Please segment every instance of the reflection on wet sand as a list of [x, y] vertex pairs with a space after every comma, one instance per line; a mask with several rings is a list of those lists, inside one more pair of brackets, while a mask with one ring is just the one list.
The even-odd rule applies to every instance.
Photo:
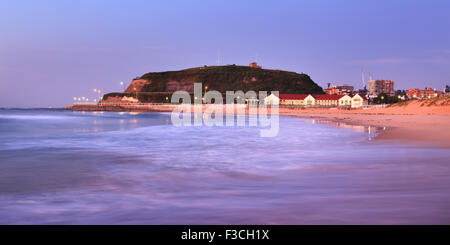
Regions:
[[359, 125], [355, 125], [341, 122], [328, 120], [320, 119], [313, 119], [309, 121], [314, 124], [322, 124], [329, 125], [335, 127], [339, 127], [353, 130], [353, 131], [361, 133], [367, 133], [368, 140], [371, 140], [379, 134], [379, 132], [384, 131], [388, 128], [387, 127], [367, 126]]

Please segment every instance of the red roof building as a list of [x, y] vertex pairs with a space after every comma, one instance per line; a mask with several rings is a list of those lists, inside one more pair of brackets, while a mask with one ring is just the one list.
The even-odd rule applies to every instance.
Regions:
[[309, 96], [311, 101], [315, 100], [313, 98], [313, 97], [307, 94], [280, 94], [279, 96], [281, 105], [306, 105], [305, 99]]
[[323, 107], [344, 107], [359, 108], [367, 105], [367, 99], [365, 95], [357, 94], [352, 97], [348, 95], [340, 95], [318, 94], [280, 94], [278, 98], [279, 98], [279, 104], [282, 105], [292, 106]]
[[438, 97], [443, 95], [441, 91], [434, 90], [431, 88], [426, 88], [425, 90], [421, 90], [417, 88], [415, 88], [407, 90], [406, 95], [410, 98], [416, 98], [420, 99], [425, 98], [429, 98]]
[[307, 94], [280, 94], [279, 96], [280, 100], [303, 100], [309, 95]]
[[336, 101], [340, 99], [340, 98], [344, 96], [345, 95], [333, 95], [327, 94], [323, 95], [325, 94], [322, 94], [318, 95], [311, 95], [313, 96], [315, 100], [336, 100]]

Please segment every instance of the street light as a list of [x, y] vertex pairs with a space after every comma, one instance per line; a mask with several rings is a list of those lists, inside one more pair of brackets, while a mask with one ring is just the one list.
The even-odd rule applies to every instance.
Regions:
[[99, 100], [101, 99], [101, 90], [96, 88], [94, 88], [93, 91], [95, 94], [96, 92]]
[[133, 87], [134, 93], [135, 91], [136, 100], [140, 100], [138, 98], [138, 93], [136, 87]]

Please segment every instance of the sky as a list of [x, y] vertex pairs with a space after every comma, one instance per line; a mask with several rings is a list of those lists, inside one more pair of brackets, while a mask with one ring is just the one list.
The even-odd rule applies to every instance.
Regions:
[[217, 64], [218, 52], [222, 64], [247, 65], [257, 57], [258, 63], [264, 67], [306, 73], [323, 88], [328, 83], [353, 85], [357, 89], [362, 87], [361, 70], [373, 73], [372, 78], [395, 80], [396, 89], [421, 88], [430, 87], [442, 90], [446, 84], [450, 84], [450, 0], [315, 0], [305, 1], [199, 0], [181, 1], [169, 0], [153, 1], [141, 0], [79, 0], [75, 1], [57, 0], [0, 0], [0, 107], [58, 107], [71, 104], [74, 97], [96, 98], [93, 88], [100, 89], [104, 93], [124, 90], [120, 83], [129, 84], [132, 79], [145, 73], [180, 69]]

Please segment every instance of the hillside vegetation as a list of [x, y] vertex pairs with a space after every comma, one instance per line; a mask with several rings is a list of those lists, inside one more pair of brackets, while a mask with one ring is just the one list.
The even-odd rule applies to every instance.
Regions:
[[169, 82], [176, 82], [187, 85], [190, 83], [200, 82], [210, 90], [216, 90], [221, 92], [241, 90], [245, 92], [250, 90], [257, 91], [278, 91], [281, 93], [323, 93], [322, 88], [317, 85], [308, 75], [291, 72], [253, 68], [246, 66], [239, 66], [232, 65], [228, 66], [216, 66], [193, 68], [179, 71], [155, 72], [144, 74], [141, 78], [152, 82], [142, 89], [142, 92], [165, 92], [170, 91], [170, 86], [167, 86]]
[[167, 98], [175, 91], [186, 91], [193, 94], [194, 83], [202, 83], [204, 90], [207, 86], [207, 91], [216, 90], [222, 93], [241, 90], [245, 92], [250, 91], [278, 91], [282, 93], [311, 94], [323, 94], [322, 88], [315, 83], [307, 74], [300, 74], [293, 72], [255, 68], [244, 66], [229, 65], [227, 66], [209, 66], [193, 68], [177, 71], [155, 72], [147, 73], [135, 79], [123, 93], [115, 93], [105, 94], [104, 99], [111, 97], [129, 96], [136, 97], [143, 102], [167, 102]]

